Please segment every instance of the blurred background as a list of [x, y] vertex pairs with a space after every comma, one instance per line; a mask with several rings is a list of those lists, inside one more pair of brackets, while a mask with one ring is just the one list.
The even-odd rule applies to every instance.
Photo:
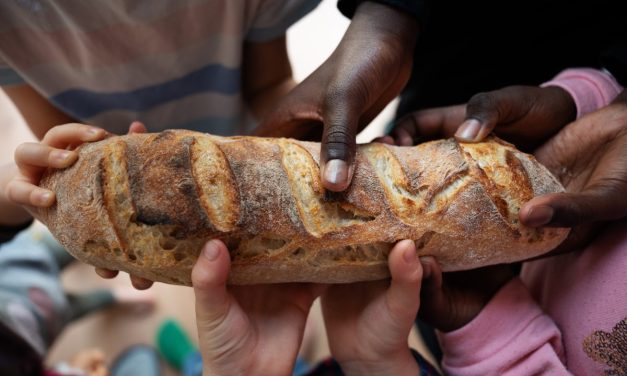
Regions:
[[[154, 344], [157, 327], [167, 318], [174, 318], [179, 321], [195, 342], [196, 338], [193, 292], [191, 288], [156, 283], [149, 291], [139, 293], [156, 300], [156, 308], [150, 313], [133, 311], [127, 308], [117, 307], [93, 314], [70, 325], [56, 342], [48, 357], [48, 363], [52, 364], [73, 357], [80, 349], [101, 348], [109, 361], [130, 345], [138, 343]], [[342, 16], [336, 8], [336, 0], [324, 0], [315, 10], [288, 30], [288, 47], [295, 77], [299, 81], [303, 79], [319, 66], [331, 53], [339, 42], [350, 21]], [[15, 146], [22, 142], [34, 140], [17, 111], [10, 103], [4, 94], [0, 91], [0, 127], [2, 134], [0, 138], [0, 163], [12, 162]], [[70, 266], [62, 275], [63, 283], [70, 292], [84, 292], [99, 287], [124, 288], [131, 286], [126, 273], [113, 280], [105, 280], [98, 277], [91, 267], [77, 262]], [[305, 355], [313, 361], [318, 360], [328, 355], [329, 351], [319, 308], [317, 301], [310, 320], [314, 334], [310, 341], [310, 347]], [[371, 125], [359, 135], [358, 142], [366, 142], [383, 133], [386, 124], [392, 119], [397, 101], [393, 101]], [[422, 349], [421, 343], [414, 332], [410, 337], [413, 348]], [[176, 374], [170, 368], [166, 374]]]

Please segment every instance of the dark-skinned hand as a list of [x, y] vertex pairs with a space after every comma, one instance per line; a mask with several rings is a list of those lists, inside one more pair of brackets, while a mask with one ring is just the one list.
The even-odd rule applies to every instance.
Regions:
[[337, 48], [325, 62], [281, 101], [277, 108], [268, 114], [254, 133], [259, 136], [272, 137], [278, 136], [321, 141], [321, 177], [324, 187], [332, 191], [343, 191], [349, 186], [354, 170], [353, 164], [356, 147], [356, 133], [366, 125], [399, 93], [406, 83], [410, 74], [418, 23], [413, 16], [389, 6], [372, 2], [363, 2], [358, 8], [348, 29]]
[[[453, 135], [459, 139], [472, 142], [479, 141], [492, 131], [507, 140], [534, 150], [535, 157], [553, 172], [566, 188], [567, 192], [536, 197], [521, 207], [520, 218], [523, 224], [534, 227], [547, 226], [572, 227], [570, 237], [551, 254], [580, 249], [592, 240], [603, 222], [622, 218], [627, 215], [627, 118], [627, 95], [624, 91], [612, 104], [569, 123], [575, 112], [572, 100], [559, 88], [512, 87], [473, 97], [467, 106], [455, 106], [418, 112], [403, 119], [392, 133], [382, 141], [407, 145], [414, 141]], [[438, 266], [432, 261], [430, 273], [432, 277], [423, 284], [420, 316], [440, 330], [449, 331], [459, 328], [471, 321], [499, 289], [513, 277], [510, 266], [500, 265], [466, 272], [448, 273], [442, 277]]]

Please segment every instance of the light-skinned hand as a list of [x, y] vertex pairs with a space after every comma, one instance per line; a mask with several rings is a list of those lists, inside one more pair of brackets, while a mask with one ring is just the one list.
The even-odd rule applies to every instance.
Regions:
[[347, 375], [416, 375], [420, 373], [417, 363], [410, 351], [408, 344], [408, 337], [420, 305], [420, 293], [423, 270], [413, 241], [405, 240], [396, 244], [389, 254], [388, 260], [392, 279], [387, 280], [330, 286], [322, 296], [322, 307], [331, 353]]
[[203, 361], [204, 375], [291, 375], [302, 339], [306, 321], [312, 303], [324, 287], [320, 285], [304, 284], [277, 284], [246, 286], [227, 286], [227, 278], [230, 268], [230, 255], [224, 243], [218, 240], [211, 240], [204, 247], [192, 271], [192, 279], [196, 301], [196, 317], [199, 336], [199, 346]]

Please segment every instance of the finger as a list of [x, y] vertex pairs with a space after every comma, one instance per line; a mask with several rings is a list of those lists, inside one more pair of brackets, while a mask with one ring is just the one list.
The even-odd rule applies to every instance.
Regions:
[[192, 271], [192, 284], [194, 288], [196, 300], [196, 312], [198, 325], [209, 325], [208, 329], [214, 328], [212, 324], [225, 317], [228, 312], [229, 306], [229, 295], [227, 291], [226, 284], [230, 266], [230, 257], [227, 249], [223, 242], [216, 240], [210, 240], [204, 247]]
[[338, 87], [330, 89], [327, 93], [324, 108], [324, 126], [321, 145], [321, 178], [324, 188], [333, 191], [340, 192], [347, 189], [352, 179], [354, 171], [354, 158], [356, 150], [356, 140], [359, 118], [363, 111], [366, 103], [365, 94], [351, 93], [355, 89], [342, 87], [338, 83]]
[[409, 318], [411, 323], [416, 316], [420, 303], [420, 290], [423, 273], [423, 269], [417, 255], [414, 242], [410, 240], [403, 240], [395, 245], [388, 258], [389, 265], [392, 278], [390, 286], [386, 293], [386, 298], [391, 311], [399, 316], [399, 319]]
[[459, 127], [454, 136], [459, 140], [466, 142], [477, 142], [483, 140], [494, 128], [500, 120], [500, 115], [504, 110], [502, 107], [507, 105], [508, 102], [501, 97], [503, 91], [495, 91], [497, 92], [480, 93], [473, 96], [468, 102], [466, 112], [466, 119]]
[[26, 181], [13, 179], [7, 185], [6, 190], [6, 194], [9, 200], [15, 203], [22, 205], [38, 207], [44, 208], [49, 207], [55, 202], [55, 193], [49, 190], [41, 188]]
[[152, 286], [154, 282], [150, 280], [140, 277], [134, 275], [130, 275], [130, 279], [133, 286], [135, 288], [138, 290], [144, 290], [148, 289]]
[[142, 122], [138, 121], [135, 121], [130, 124], [128, 134], [142, 133], [146, 133], [147, 132], [147, 128], [146, 127]]
[[111, 279], [116, 277], [119, 273], [119, 272], [120, 271], [101, 268], [96, 267], [95, 270], [96, 274], [97, 274], [102, 278], [107, 279]]
[[[407, 120], [403, 120], [398, 126], [393, 129], [391, 133], [396, 145], [401, 146], [411, 146], [415, 144], [416, 136], [418, 132], [415, 123], [408, 123]], [[409, 119], [413, 122], [414, 117], [410, 115]]]
[[533, 198], [522, 207], [520, 213], [520, 219], [523, 224], [530, 227], [540, 227], [544, 226], [555, 227], [573, 227], [592, 222], [621, 219], [627, 215], [627, 203], [625, 199], [627, 195], [627, 189], [623, 186], [616, 186], [596, 185], [585, 190], [580, 193], [560, 193], [545, 195]]
[[30, 179], [37, 178], [43, 169], [48, 167], [61, 169], [71, 166], [78, 158], [78, 154], [73, 151], [58, 149], [39, 143], [23, 143], [18, 146], [14, 155], [16, 163], [23, 175]]
[[430, 109], [414, 112], [407, 115], [400, 119], [396, 124], [392, 133], [398, 145], [409, 146], [422, 142], [439, 138], [453, 136], [459, 125], [463, 120], [465, 116], [465, 105], [450, 106]]
[[391, 145], [395, 145], [395, 140], [391, 136], [387, 135], [386, 136], [378, 137], [372, 140], [372, 142], [384, 143], [385, 144]]
[[107, 135], [106, 131], [100, 128], [78, 123], [71, 123], [54, 127], [47, 132], [42, 141], [43, 144], [50, 146], [54, 148], [64, 149], [68, 147], [68, 145], [75, 145], [87, 142], [93, 142], [103, 139]]
[[443, 282], [442, 270], [438, 262], [433, 257], [429, 256], [420, 257], [420, 261], [422, 265], [423, 269], [423, 281], [421, 287], [423, 294], [432, 294], [441, 291]]

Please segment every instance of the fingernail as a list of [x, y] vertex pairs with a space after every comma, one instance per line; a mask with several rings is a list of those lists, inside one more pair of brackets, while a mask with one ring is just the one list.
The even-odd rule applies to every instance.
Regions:
[[93, 127], [88, 127], [87, 131], [85, 132], [90, 136], [96, 136], [100, 135], [100, 134], [103, 130], [99, 128]]
[[477, 141], [477, 137], [481, 129], [481, 124], [478, 120], [474, 119], [468, 119], [463, 123], [455, 133], [455, 137], [461, 140], [466, 141]]
[[414, 262], [416, 258], [415, 250], [416, 249], [412, 247], [405, 250], [403, 256], [405, 262], [409, 264]]
[[345, 161], [338, 159], [334, 159], [326, 162], [324, 173], [324, 180], [333, 185], [337, 186], [341, 186], [345, 184], [348, 178], [348, 165]]
[[219, 247], [217, 243], [213, 240], [207, 243], [203, 249], [203, 255], [210, 261], [214, 261], [218, 258], [219, 252]]
[[52, 193], [48, 191], [44, 191], [36, 195], [36, 199], [39, 205], [46, 205], [51, 201], [52, 197]]
[[69, 159], [72, 154], [72, 152], [71, 151], [59, 150], [55, 150], [51, 152], [52, 156], [53, 159], [61, 163], [65, 162]]
[[431, 267], [431, 263], [425, 258], [424, 257], [420, 257], [420, 261], [423, 269], [423, 279], [427, 279], [431, 277], [432, 273]]
[[525, 222], [527, 226], [534, 227], [540, 227], [547, 224], [551, 221], [554, 214], [554, 211], [552, 207], [544, 205], [535, 206], [530, 209], [529, 213]]

